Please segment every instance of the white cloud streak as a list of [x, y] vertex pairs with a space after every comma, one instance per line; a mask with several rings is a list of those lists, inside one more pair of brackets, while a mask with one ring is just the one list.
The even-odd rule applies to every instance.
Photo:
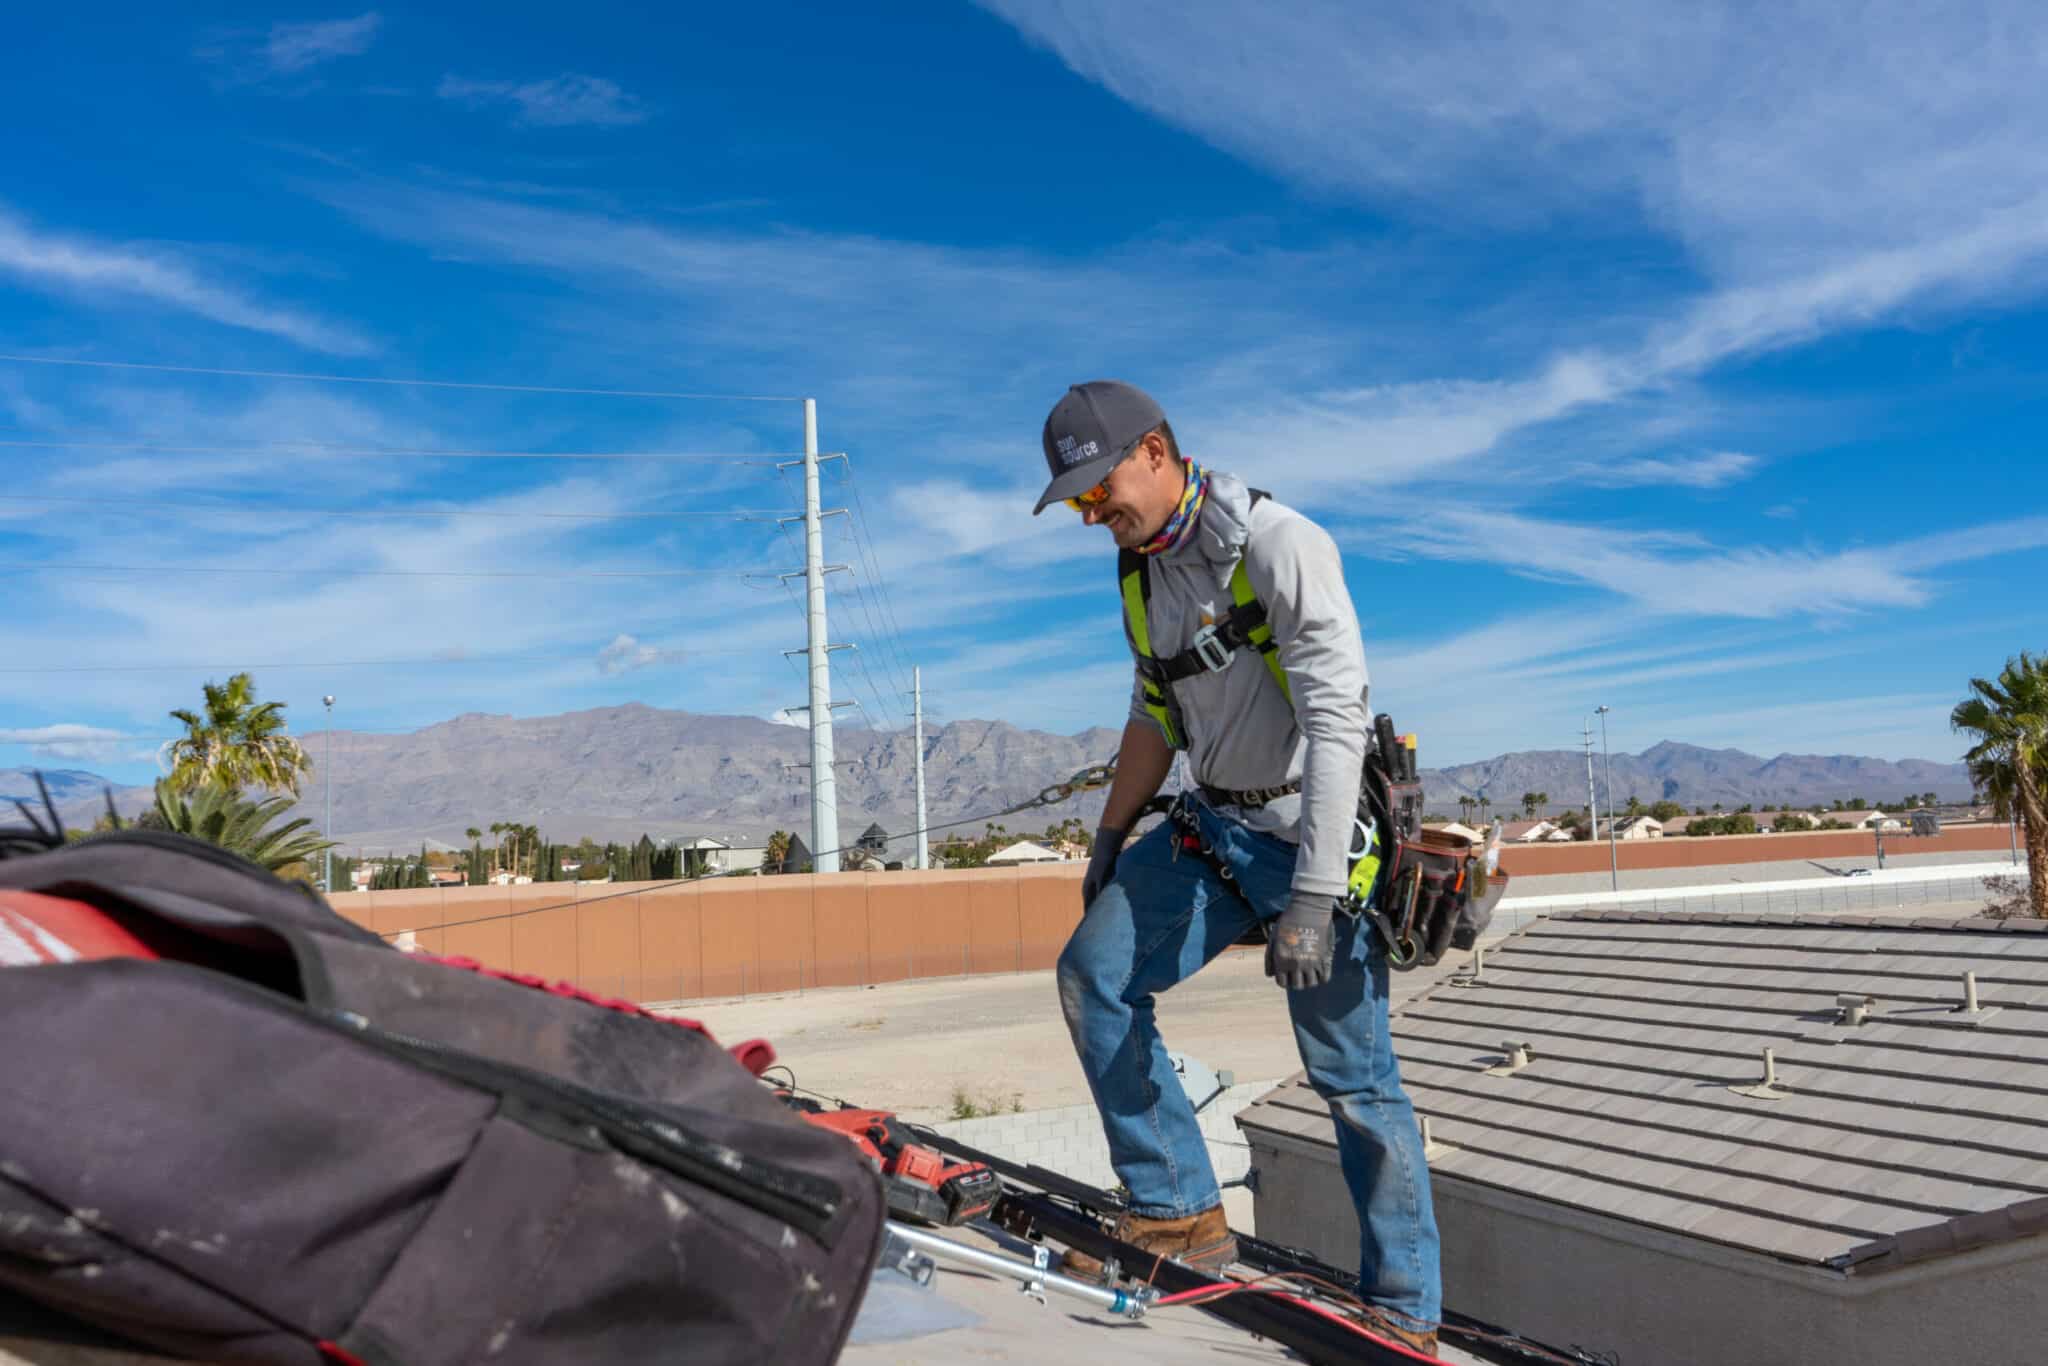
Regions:
[[362, 55], [369, 50], [382, 24], [382, 17], [373, 10], [350, 19], [274, 24], [263, 47], [270, 69], [277, 74], [295, 74], [322, 63], [343, 57]]
[[447, 74], [435, 91], [440, 98], [472, 108], [508, 105], [514, 109], [514, 124], [530, 127], [620, 127], [644, 122], [650, 115], [645, 103], [609, 79], [574, 72], [529, 82], [475, 80]]
[[1578, 466], [1568, 473], [1570, 481], [1599, 487], [1616, 488], [1649, 486], [1706, 489], [1718, 488], [1745, 478], [1760, 464], [1756, 456], [1735, 452], [1712, 452], [1693, 457], [1644, 458], [1626, 459]]
[[151, 751], [134, 747], [130, 736], [119, 730], [79, 723], [65, 722], [36, 727], [0, 729], [0, 745], [19, 745], [27, 747], [35, 758], [74, 761], [131, 761], [150, 757]]
[[258, 301], [230, 287], [205, 280], [192, 266], [163, 249], [109, 245], [35, 230], [21, 220], [0, 209], [0, 271], [38, 289], [81, 297], [99, 303], [138, 301], [191, 314], [230, 327], [271, 335], [315, 351], [357, 356], [373, 350], [370, 341], [352, 329], [298, 311]]

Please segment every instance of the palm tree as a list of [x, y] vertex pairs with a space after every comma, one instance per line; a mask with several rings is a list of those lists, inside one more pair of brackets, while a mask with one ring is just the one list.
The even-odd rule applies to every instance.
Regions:
[[294, 800], [284, 794], [253, 802], [223, 784], [207, 784], [188, 796], [177, 791], [168, 777], [155, 784], [154, 825], [216, 844], [278, 875], [308, 880], [313, 858], [334, 845], [311, 830], [311, 820], [302, 816], [275, 827], [270, 823], [291, 809]]
[[164, 754], [170, 765], [169, 778], [175, 792], [190, 793], [205, 785], [220, 784], [235, 792], [251, 786], [298, 796], [302, 775], [313, 767], [304, 749], [285, 730], [282, 702], [257, 703], [251, 674], [233, 674], [226, 684], [204, 683], [204, 714], [177, 708], [169, 715], [187, 728], [187, 734], [167, 744]]
[[1525, 819], [1534, 819], [1538, 808], [1537, 795], [1534, 791], [1525, 791], [1521, 796], [1520, 800]]
[[2032, 915], [2048, 919], [2048, 659], [2038, 659], [2023, 651], [2006, 665], [1995, 681], [1976, 678], [1969, 683], [1973, 696], [1958, 704], [1950, 715], [1952, 729], [1974, 735], [1978, 741], [1964, 756], [1972, 781], [1990, 797], [1997, 815], [2006, 820], [2018, 819], [2029, 859], [2029, 896]]
[[788, 854], [792, 836], [788, 831], [776, 830], [769, 835], [766, 844], [762, 866], [764, 872], [779, 871]]

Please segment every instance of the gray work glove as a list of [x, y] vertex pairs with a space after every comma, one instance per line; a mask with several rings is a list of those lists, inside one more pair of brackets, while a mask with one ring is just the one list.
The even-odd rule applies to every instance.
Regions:
[[1288, 991], [1319, 987], [1330, 979], [1333, 969], [1334, 944], [1331, 924], [1335, 900], [1331, 895], [1293, 891], [1282, 913], [1270, 928], [1265, 959], [1265, 973]]
[[1084, 914], [1099, 893], [1112, 879], [1125, 836], [1125, 831], [1102, 827], [1095, 832], [1090, 859], [1082, 884]]

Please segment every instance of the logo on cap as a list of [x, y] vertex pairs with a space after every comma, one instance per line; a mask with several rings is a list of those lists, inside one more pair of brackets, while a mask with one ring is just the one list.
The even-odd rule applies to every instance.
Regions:
[[1069, 468], [1093, 458], [1099, 453], [1100, 447], [1098, 442], [1092, 439], [1083, 444], [1077, 442], [1077, 438], [1071, 434], [1059, 438], [1056, 445], [1063, 466]]

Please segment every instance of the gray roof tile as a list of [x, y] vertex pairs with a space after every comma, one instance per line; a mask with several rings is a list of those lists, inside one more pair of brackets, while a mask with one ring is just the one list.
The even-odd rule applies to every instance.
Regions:
[[[1542, 919], [1487, 954], [1482, 986], [1434, 988], [1411, 1001], [1395, 1021], [1395, 1045], [1412, 1098], [1443, 1147], [1431, 1165], [1443, 1177], [1478, 1182], [1786, 1259], [1884, 1264], [2048, 1228], [2048, 938], [1993, 922], [1915, 921], [1881, 917], [1801, 917], [1602, 911]], [[1327, 1145], [1335, 1141], [1326, 1106], [1304, 1086], [1281, 1087], [1238, 1116], [1247, 1131], [1273, 1130]], [[1784, 1100], [1754, 1101], [1728, 1088], [1758, 1080], [1765, 1046], [1775, 1050]], [[1974, 1028], [1957, 1019], [1964, 971], [1976, 971], [1981, 1002], [1999, 1012]], [[1485, 1075], [1507, 1039], [1532, 1043], [1535, 1061], [1510, 1077]], [[1859, 1027], [1836, 1022], [1836, 997], [1847, 992], [1877, 997], [1874, 1013]]]

